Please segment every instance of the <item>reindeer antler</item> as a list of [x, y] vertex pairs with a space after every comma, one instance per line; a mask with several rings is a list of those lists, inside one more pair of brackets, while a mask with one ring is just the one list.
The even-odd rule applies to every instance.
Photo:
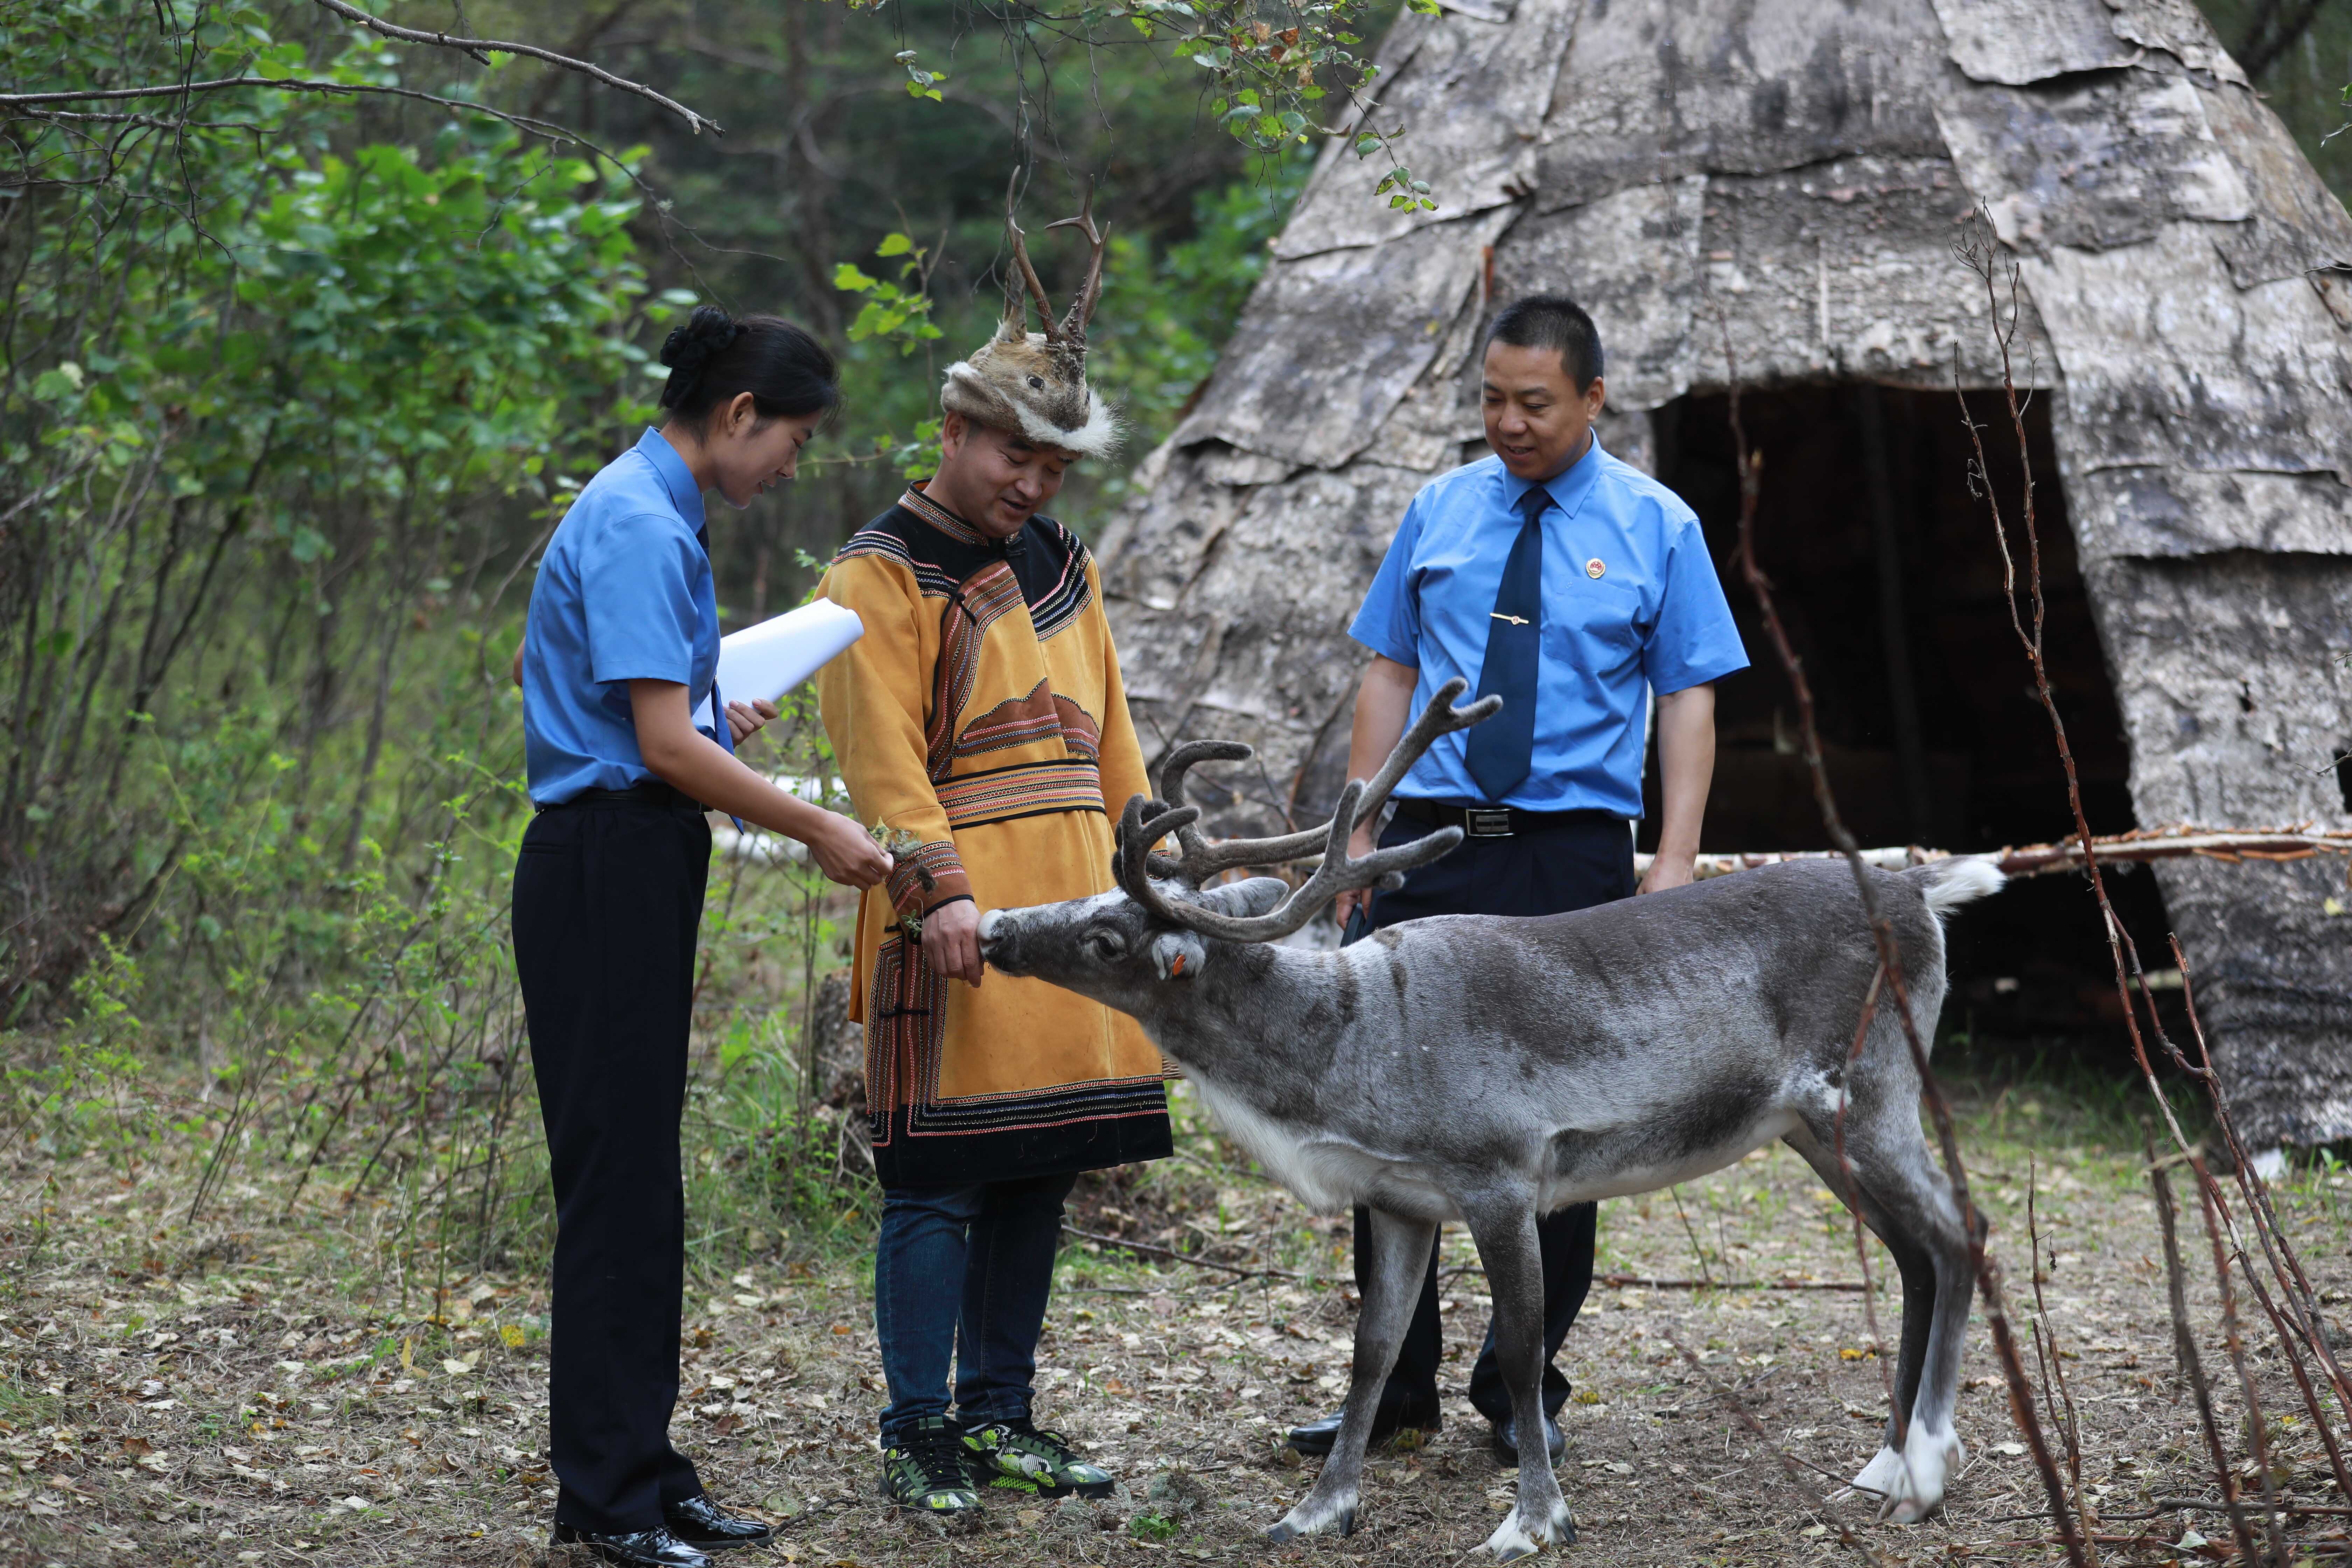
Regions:
[[1349, 782], [1328, 826], [1324, 858], [1312, 878], [1264, 916], [1240, 917], [1166, 897], [1150, 876], [1146, 864], [1149, 847], [1171, 830], [1184, 834], [1198, 818], [1198, 808], [1187, 805], [1165, 810], [1145, 821], [1143, 796], [1130, 797], [1119, 827], [1121, 886], [1129, 897], [1160, 920], [1221, 940], [1250, 943], [1276, 941], [1299, 930], [1341, 891], [1377, 887], [1391, 890], [1402, 884], [1402, 872], [1438, 858], [1462, 842], [1463, 829], [1448, 826], [1419, 839], [1354, 858], [1346, 850], [1367, 790], [1363, 781]]
[[[1016, 219], [1014, 196], [1019, 173], [1017, 166], [1008, 182], [1006, 200], [1006, 226], [1012, 247], [1013, 267], [1038, 309], [1045, 334], [1049, 342], [1059, 342], [1062, 335], [1056, 329], [1050, 299], [1026, 252], [1024, 234]], [[1013, 290], [1007, 289], [1009, 305]]]
[[1080, 215], [1049, 224], [1047, 231], [1066, 226], [1077, 227], [1092, 247], [1086, 279], [1065, 317], [1057, 335], [1049, 324], [1048, 336], [1082, 342], [1098, 300], [1107, 244], [1107, 229], [1097, 229], [1092, 218], [1093, 186], [1089, 181]]
[[[1194, 741], [1181, 743], [1161, 762], [1155, 788], [1159, 800], [1180, 807], [1186, 804], [1185, 784], [1191, 767], [1203, 761], [1245, 761], [1255, 755], [1253, 749], [1242, 742]], [[1183, 876], [1185, 864], [1196, 856], [1206, 857], [1211, 849], [1193, 826], [1187, 824], [1177, 830], [1181, 858], [1155, 855], [1150, 858], [1153, 874], [1165, 877]]]
[[[1484, 721], [1500, 709], [1503, 699], [1493, 694], [1459, 709], [1452, 704], [1469, 689], [1467, 679], [1456, 676], [1439, 689], [1365, 787], [1359, 816], [1375, 815], [1412, 766], [1440, 736]], [[1277, 865], [1315, 855], [1328, 838], [1325, 826], [1277, 837], [1207, 842], [1189, 828], [1178, 836], [1182, 856], [1179, 874], [1196, 887], [1221, 872], [1241, 867]], [[1244, 760], [1254, 753], [1238, 742], [1190, 742], [1171, 754], [1162, 766], [1161, 797], [1177, 805], [1184, 805], [1181, 789], [1185, 774], [1195, 763], [1210, 760]]]

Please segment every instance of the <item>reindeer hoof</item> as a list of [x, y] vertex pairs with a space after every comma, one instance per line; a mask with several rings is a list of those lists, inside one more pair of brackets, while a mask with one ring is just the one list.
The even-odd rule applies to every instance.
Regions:
[[1522, 1523], [1522, 1512], [1516, 1508], [1480, 1549], [1496, 1562], [1510, 1562], [1535, 1554], [1547, 1545], [1562, 1546], [1574, 1543], [1578, 1536], [1565, 1503], [1555, 1503], [1549, 1521], [1533, 1527]]
[[1857, 1491], [1876, 1494], [1880, 1500], [1878, 1521], [1910, 1525], [1920, 1522], [1941, 1509], [1948, 1477], [1965, 1461], [1965, 1447], [1948, 1427], [1932, 1433], [1915, 1422], [1901, 1453], [1883, 1447], [1852, 1482]]
[[1321, 1533], [1352, 1534], [1356, 1526], [1357, 1504], [1352, 1500], [1326, 1513], [1317, 1513], [1304, 1502], [1263, 1533], [1267, 1541], [1277, 1543], [1284, 1542], [1304, 1536]]

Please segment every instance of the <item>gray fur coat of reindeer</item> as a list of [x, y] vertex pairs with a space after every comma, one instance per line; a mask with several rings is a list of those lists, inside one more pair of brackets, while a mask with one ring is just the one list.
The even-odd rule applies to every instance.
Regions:
[[[1437, 735], [1488, 716], [1498, 698], [1457, 710], [1458, 679], [1438, 694], [1370, 784], [1350, 783], [1328, 826], [1275, 840], [1206, 842], [1181, 800], [1183, 773], [1199, 761], [1244, 758], [1247, 748], [1210, 742], [1181, 747], [1164, 764], [1160, 792], [1179, 805], [1130, 800], [1119, 826], [1118, 889], [1079, 901], [988, 912], [980, 928], [983, 956], [1005, 973], [1037, 976], [1134, 1015], [1225, 1128], [1274, 1178], [1318, 1212], [1372, 1209], [1372, 1249], [1340, 1434], [1313, 1489], [1268, 1532], [1276, 1538], [1353, 1527], [1368, 1434], [1441, 1221], [1466, 1222], [1494, 1293], [1496, 1349], [1520, 1434], [1539, 1432], [1542, 1301], [1536, 1217], [1567, 1204], [1648, 1192], [1724, 1167], [1774, 1139], [1786, 1140], [1887, 1244], [1905, 1286], [1895, 1404], [1880, 1449], [1854, 1479], [1906, 1522], [1935, 1510], [1963, 1452], [1952, 1419], [1972, 1282], [1968, 1237], [1918, 1121], [1920, 1083], [1891, 1005], [1880, 1008], [1858, 1055], [1852, 1048], [1877, 960], [1850, 868], [1836, 862], [1785, 863], [1550, 919], [1448, 916], [1402, 923], [1335, 952], [1276, 946], [1344, 889], [1388, 885], [1459, 843], [1459, 828], [1351, 858], [1349, 837]], [[1929, 1037], [1946, 990], [1943, 919], [2003, 881], [1987, 860], [1957, 858], [1899, 872], [1868, 871], [1895, 932], [1921, 1037]], [[1574, 1538], [1570, 1511], [1549, 1468], [1522, 1464], [1515, 1506], [1484, 1547], [1503, 1561]], [[1302, 888], [1268, 877], [1215, 884], [1225, 872], [1303, 859], [1320, 847], [1322, 862]], [[1153, 852], [1172, 833], [1181, 855]]]

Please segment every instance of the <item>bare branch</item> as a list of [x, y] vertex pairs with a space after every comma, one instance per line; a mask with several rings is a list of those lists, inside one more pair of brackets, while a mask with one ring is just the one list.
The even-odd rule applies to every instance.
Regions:
[[[261, 129], [231, 122], [210, 122], [142, 115], [87, 114], [40, 108], [53, 102], [138, 100], [245, 88], [325, 95], [376, 95], [415, 100], [495, 120], [551, 141], [578, 145], [625, 173], [629, 167], [617, 155], [562, 123], [500, 110], [480, 103], [399, 87], [306, 79], [236, 78], [140, 88], [0, 96], [0, 118], [14, 110], [23, 119], [142, 125], [163, 129]], [[632, 178], [643, 190], [647, 188], [632, 173]]]
[[340, 0], [312, 0], [319, 7], [388, 38], [454, 49], [479, 59], [488, 53], [506, 53], [531, 58], [590, 77], [608, 86], [639, 96], [682, 118], [696, 134], [707, 125], [716, 134], [724, 135], [722, 126], [646, 85], [617, 76], [599, 66], [527, 43], [471, 38], [399, 26]]
[[[2003, 364], [2003, 395], [2024, 480], [2019, 519], [2024, 535], [2032, 615], [2031, 630], [2018, 610], [2013, 557], [1998, 496], [1992, 489], [1980, 426], [1959, 393], [1961, 418], [1974, 447], [1970, 482], [1989, 510], [2004, 567], [2012, 626], [2034, 676], [2036, 694], [2050, 721], [2064, 775], [2084, 869], [2100, 911], [2132, 1056], [2177, 1147], [2191, 1158], [2208, 1215], [2229, 1234], [2251, 1277], [2252, 1259], [2219, 1188], [2195, 1154], [2157, 1078], [2146, 1047], [2133, 989], [2147, 1010], [2147, 1032], [2173, 1064], [2204, 1089], [2247, 1204], [2248, 1219], [2306, 1348], [2327, 1373], [2340, 1400], [2352, 1406], [2352, 1382], [2332, 1352], [2294, 1247], [2269, 1203], [2268, 1190], [2239, 1138], [2197, 1014], [2188, 967], [2176, 937], [2173, 949], [2193, 1041], [2201, 1059], [2192, 1063], [2169, 1037], [2158, 1012], [2136, 943], [2109, 901], [2100, 861], [2111, 856], [2090, 833], [2075, 763], [2043, 660], [2044, 604], [2030, 445], [2022, 401], [2009, 370], [2021, 311], [2021, 269], [2002, 253], [1988, 212], [1979, 205], [1955, 247], [1956, 254], [1985, 289], [1991, 333]], [[2242, 851], [2246, 858], [2282, 859], [2302, 857], [2283, 847], [2273, 852]], [[2297, 1353], [2293, 1341], [2284, 1342], [2291, 1361]]]
[[2152, 1129], [2143, 1131], [2164, 1251], [2176, 1361], [2181, 1376], [2190, 1386], [2208, 1454], [2237, 1543], [2241, 1561], [2252, 1562], [2258, 1556], [2251, 1528], [2239, 1498], [2213, 1411], [2210, 1388], [2201, 1363], [2186, 1303], [2185, 1271], [2177, 1230], [2175, 1199], [2162, 1164], [2156, 1157]]
[[309, 87], [318, 89], [360, 90], [356, 85], [346, 89], [344, 84], [309, 83], [297, 79], [274, 79], [241, 76], [200, 81], [165, 83], [146, 87], [113, 89], [90, 89], [25, 94], [0, 94], [0, 107], [16, 107], [70, 102], [87, 102], [173, 97], [251, 86], [299, 89]]
[[[2089, 844], [2099, 861], [2146, 863], [2166, 859], [2197, 858], [2225, 861], [2285, 862], [2328, 854], [2352, 857], [2352, 831], [2312, 831], [2304, 826], [2256, 829], [2219, 829], [2184, 824], [2091, 837]], [[2089, 858], [2080, 838], [2072, 837], [2054, 843], [2007, 847], [1986, 855], [2005, 876], [2014, 878], [2082, 870]], [[1702, 879], [1788, 861], [1841, 858], [1842, 850], [1711, 852], [1695, 858], [1694, 877]], [[1857, 849], [1864, 863], [1881, 869], [1896, 870], [1952, 858], [1952, 852], [1915, 845]], [[1650, 856], [1636, 856], [1636, 875], [1646, 871]]]
[[1801, 746], [1824, 829], [1850, 866], [1902, 1037], [1911, 1057], [1944, 1163], [1944, 1174], [1966, 1236], [1971, 1265], [2015, 1421], [2044, 1488], [2071, 1568], [2090, 1568], [2090, 1548], [2068, 1504], [2063, 1481], [2052, 1458], [2005, 1304], [2000, 1268], [1985, 1246], [1988, 1225], [1974, 1203], [1959, 1149], [1956, 1121], [1932, 1067], [1914, 1014], [1901, 955], [1857, 843], [1841, 817], [1826, 770], [1810, 684], [1777, 607], [1771, 583], [1756, 557], [1754, 537], [1763, 454], [1748, 447], [1741, 413], [1741, 380], [1727, 317], [1717, 307], [1727, 373], [1728, 415], [1740, 480], [1737, 559], [1795, 697]]
[[2278, 1489], [2270, 1461], [2267, 1426], [2256, 1385], [2245, 1357], [2229, 1265], [2229, 1251], [2219, 1213], [2219, 1189], [2202, 1162], [2192, 1152], [2188, 1160], [2198, 1179], [2204, 1216], [2213, 1255], [2224, 1338], [2244, 1403], [2244, 1432], [2269, 1516], [2271, 1555], [2274, 1568], [2287, 1568], [2284, 1520], [2279, 1507]]

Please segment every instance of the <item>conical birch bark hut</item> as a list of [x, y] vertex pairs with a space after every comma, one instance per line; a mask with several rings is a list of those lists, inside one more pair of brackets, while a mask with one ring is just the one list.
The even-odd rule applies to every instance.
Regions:
[[[2119, 803], [2140, 824], [2352, 826], [2352, 223], [2187, 0], [1458, 0], [1438, 17], [1405, 15], [1381, 49], [1381, 116], [1410, 126], [1410, 160], [1444, 202], [1436, 213], [1392, 214], [1370, 200], [1362, 165], [1335, 149], [1313, 177], [1218, 368], [1103, 544], [1106, 584], [1146, 745], [1200, 735], [1256, 745], [1265, 772], [1235, 784], [1225, 826], [1260, 832], [1325, 809], [1342, 781], [1352, 688], [1364, 658], [1344, 629], [1411, 495], [1433, 475], [1483, 452], [1474, 362], [1491, 304], [1541, 288], [1570, 291], [1595, 315], [1610, 354], [1603, 443], [1636, 465], [1654, 466], [1672, 412], [1726, 386], [1726, 331], [1748, 387], [1981, 390], [2001, 383], [1981, 284], [1951, 254], [1959, 222], [1981, 202], [2024, 272], [2017, 377], [2043, 401], [2055, 464], [2039, 490], [2077, 570], [2112, 694]], [[2204, 1019], [2249, 1142], [2305, 1143], [2352, 1136], [2352, 921], [2341, 859], [2284, 864], [2178, 862], [2158, 869], [2165, 910], [2188, 948]], [[1969, 678], [2021, 689], [2028, 678], [2012, 644]]]

